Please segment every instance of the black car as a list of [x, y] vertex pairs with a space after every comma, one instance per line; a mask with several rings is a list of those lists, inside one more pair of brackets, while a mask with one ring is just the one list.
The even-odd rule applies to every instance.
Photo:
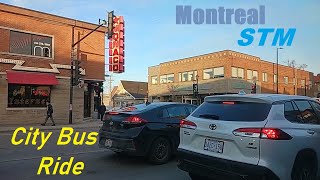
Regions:
[[186, 104], [170, 102], [160, 102], [158, 103], [142, 104], [126, 108], [112, 112], [107, 112], [104, 117], [103, 125], [99, 132], [99, 147], [106, 148], [118, 153], [125, 152], [134, 155], [147, 157], [149, 161], [155, 164], [161, 164], [165, 163], [170, 159], [171, 155], [175, 153], [179, 144], [179, 138], [180, 120], [188, 116], [191, 112], [195, 110], [196, 106], [190, 104]]

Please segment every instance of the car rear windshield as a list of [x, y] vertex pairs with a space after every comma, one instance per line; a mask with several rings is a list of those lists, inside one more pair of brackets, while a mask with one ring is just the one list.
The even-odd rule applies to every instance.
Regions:
[[218, 101], [219, 102], [204, 102], [192, 115], [193, 117], [209, 119], [213, 120], [234, 121], [264, 121], [267, 117], [271, 108], [271, 104], [264, 103], [248, 102], [229, 102], [231, 101], [226, 102], [222, 102]]

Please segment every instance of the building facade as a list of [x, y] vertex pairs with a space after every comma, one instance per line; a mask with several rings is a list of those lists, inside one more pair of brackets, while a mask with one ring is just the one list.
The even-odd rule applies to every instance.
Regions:
[[113, 107], [125, 107], [128, 105], [132, 105], [141, 104], [146, 102], [148, 98], [148, 84], [147, 82], [129, 81], [121, 80], [119, 85], [114, 88], [111, 93], [111, 103]]
[[[301, 70], [286, 66], [279, 65], [279, 79], [277, 76], [277, 64], [262, 60], [258, 57], [245, 54], [229, 50], [222, 51], [173, 61], [163, 63], [148, 68], [148, 89], [149, 101], [175, 101], [196, 104], [199, 100], [203, 100], [204, 96], [213, 95], [235, 93], [242, 91], [247, 93], [251, 93], [252, 87], [255, 83], [257, 88], [257, 93], [277, 93], [277, 79], [278, 79], [278, 92], [282, 94], [292, 94], [313, 96], [313, 73], [307, 71]], [[193, 97], [193, 84], [198, 84], [198, 88], [199, 96]]]
[[45, 102], [49, 100], [53, 106], [54, 110], [53, 116], [57, 124], [68, 124], [68, 119], [69, 109], [72, 108], [73, 112], [73, 122], [81, 121], [86, 118], [91, 118], [94, 110], [94, 99], [96, 86], [101, 85], [104, 80], [105, 64], [105, 30], [104, 26], [93, 33], [78, 44], [74, 52], [75, 58], [81, 62], [81, 67], [80, 69], [83, 81], [80, 86], [74, 87], [73, 100], [73, 106], [69, 106], [69, 101], [71, 65], [71, 49], [72, 43], [76, 42], [99, 25], [58, 16], [0, 3], [0, 98], [0, 124], [38, 124], [44, 121], [46, 110]]

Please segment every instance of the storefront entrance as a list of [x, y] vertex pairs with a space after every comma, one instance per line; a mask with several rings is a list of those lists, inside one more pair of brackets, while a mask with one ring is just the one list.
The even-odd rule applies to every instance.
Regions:
[[84, 94], [84, 118], [92, 117], [91, 116], [91, 100], [92, 88], [89, 83], [88, 85], [85, 89]]

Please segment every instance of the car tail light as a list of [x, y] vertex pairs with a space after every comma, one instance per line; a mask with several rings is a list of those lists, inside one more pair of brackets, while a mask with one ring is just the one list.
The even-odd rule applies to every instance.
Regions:
[[192, 129], [196, 129], [197, 127], [195, 123], [184, 119], [183, 119], [181, 120], [180, 121], [180, 127], [183, 128]]
[[120, 113], [116, 112], [110, 112], [107, 114], [112, 115], [118, 115]]
[[128, 124], [139, 124], [146, 123], [148, 122], [140, 117], [136, 116], [132, 116], [128, 117], [124, 122], [123, 120], [123, 123]]
[[241, 128], [234, 131], [233, 132], [234, 135], [238, 136], [249, 137], [265, 139], [280, 140], [288, 140], [292, 139], [292, 137], [286, 133], [279, 129], [273, 128]]
[[224, 104], [230, 105], [234, 105], [236, 103], [234, 102], [226, 101], [228, 102], [221, 102]]

